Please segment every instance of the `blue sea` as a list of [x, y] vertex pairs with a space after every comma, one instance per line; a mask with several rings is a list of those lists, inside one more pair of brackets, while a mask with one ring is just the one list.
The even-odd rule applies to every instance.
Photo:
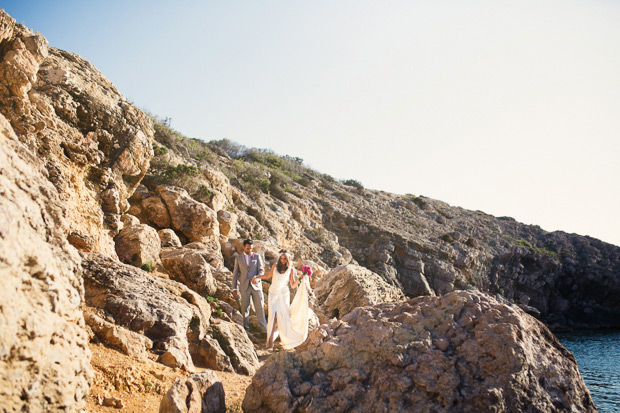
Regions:
[[620, 412], [620, 332], [580, 332], [578, 333], [560, 333], [556, 334], [561, 343], [576, 357], [580, 372], [591, 394], [595, 404], [599, 412]]

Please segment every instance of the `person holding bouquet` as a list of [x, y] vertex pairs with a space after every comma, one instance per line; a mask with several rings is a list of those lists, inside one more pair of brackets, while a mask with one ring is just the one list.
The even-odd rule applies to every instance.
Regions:
[[[281, 250], [277, 261], [266, 275], [254, 277], [254, 279], [272, 279], [268, 294], [268, 314], [266, 347], [271, 351], [275, 340], [279, 335], [283, 348], [291, 349], [303, 343], [308, 335], [308, 326], [310, 311], [308, 303], [308, 284], [306, 278], [312, 275], [311, 267], [302, 266], [302, 273], [298, 275], [297, 271], [293, 266], [291, 255], [285, 250]], [[291, 303], [290, 299], [289, 285], [294, 288], [299, 287]]]

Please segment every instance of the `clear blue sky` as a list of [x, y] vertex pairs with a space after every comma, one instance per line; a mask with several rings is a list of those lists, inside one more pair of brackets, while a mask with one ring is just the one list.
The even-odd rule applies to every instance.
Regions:
[[14, 18], [45, 35], [52, 46], [75, 52], [92, 62], [136, 105], [162, 117], [172, 117], [172, 127], [187, 135], [207, 140], [227, 138], [250, 147], [260, 147], [303, 158], [309, 166], [338, 178], [360, 180], [368, 187], [398, 193], [422, 194], [455, 205], [542, 226], [546, 230], [560, 230], [593, 236], [620, 246], [620, 7], [620, 2], [595, 0], [531, 1], [372, 1], [356, 0], [295, 2], [291, 1], [104, 1], [21, 1], [1, 4]]

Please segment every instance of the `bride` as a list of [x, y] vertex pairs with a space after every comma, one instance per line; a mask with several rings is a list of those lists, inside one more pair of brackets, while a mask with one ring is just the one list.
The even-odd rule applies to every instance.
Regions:
[[273, 278], [269, 289], [268, 300], [267, 349], [272, 350], [275, 339], [279, 336], [284, 349], [291, 349], [303, 343], [307, 339], [309, 314], [307, 281], [302, 278], [300, 288], [298, 289], [291, 303], [290, 298], [289, 284], [296, 289], [300, 282], [297, 277], [297, 272], [293, 266], [290, 254], [282, 249], [277, 262], [268, 273], [262, 276], [254, 277], [254, 279], [266, 279]]

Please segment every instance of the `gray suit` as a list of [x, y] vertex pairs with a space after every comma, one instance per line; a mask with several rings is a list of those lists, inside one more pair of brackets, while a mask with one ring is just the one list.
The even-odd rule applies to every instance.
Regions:
[[264, 275], [264, 266], [262, 258], [259, 254], [253, 253], [248, 258], [249, 264], [246, 264], [246, 257], [243, 252], [236, 257], [233, 272], [233, 289], [237, 289], [241, 297], [241, 310], [244, 320], [244, 328], [249, 332], [250, 298], [252, 298], [257, 317], [259, 321], [266, 330], [267, 323], [265, 319], [264, 308], [264, 300], [261, 280], [256, 285], [251, 282], [254, 277]]

